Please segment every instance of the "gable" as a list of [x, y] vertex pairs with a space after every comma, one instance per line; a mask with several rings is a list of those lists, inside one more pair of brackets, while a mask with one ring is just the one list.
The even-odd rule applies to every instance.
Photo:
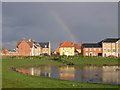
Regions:
[[25, 41], [21, 41], [23, 42], [19, 43], [18, 48], [21, 48], [19, 47], [24, 48], [22, 47], [27, 48], [31, 48], [31, 46]]

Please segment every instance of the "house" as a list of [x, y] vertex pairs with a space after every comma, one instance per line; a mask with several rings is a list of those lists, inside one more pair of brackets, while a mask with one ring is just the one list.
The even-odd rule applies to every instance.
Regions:
[[105, 39], [98, 43], [102, 44], [102, 48], [103, 52], [102, 50], [103, 54], [103, 57], [112, 56], [120, 57], [120, 38], [109, 38]]
[[34, 42], [34, 40], [29, 39], [27, 42], [24, 38], [23, 40], [17, 43], [17, 50], [19, 54], [19, 55], [28, 56], [38, 56], [42, 54], [51, 55], [50, 42]]
[[0, 51], [0, 55], [3, 56], [18, 56], [19, 54], [14, 50], [11, 51], [7, 49], [2, 49], [4, 50]]
[[102, 46], [98, 43], [83, 43], [82, 46], [82, 55], [85, 56], [102, 56]]
[[26, 56], [33, 56], [34, 54], [34, 50], [35, 46], [33, 41], [32, 40], [26, 41], [24, 38], [23, 40], [17, 43], [17, 50], [19, 54], [19, 55]]
[[58, 47], [54, 52], [54, 54], [59, 55], [60, 53], [60, 48]]
[[68, 41], [66, 41], [62, 43], [60, 43], [59, 47], [53, 52], [56, 54], [69, 56], [73, 56], [77, 54], [81, 53], [81, 46], [77, 44], [72, 43], [67, 40]]
[[51, 53], [50, 42], [40, 42], [40, 46], [42, 47], [42, 53], [46, 54], [51, 55]]

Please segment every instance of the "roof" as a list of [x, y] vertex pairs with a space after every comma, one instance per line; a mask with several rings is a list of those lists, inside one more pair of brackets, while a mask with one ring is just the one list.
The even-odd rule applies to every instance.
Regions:
[[100, 44], [96, 43], [84, 43], [83, 42], [82, 47], [87, 48], [102, 48], [102, 46]]
[[107, 38], [105, 39], [98, 43], [100, 43], [104, 42], [109, 43], [113, 43], [118, 41], [119, 39], [120, 41], [120, 38]]
[[[33, 42], [27, 41], [24, 42], [28, 43], [29, 46], [32, 47], [33, 47]], [[17, 42], [17, 49], [18, 47], [19, 46], [21, 42], [23, 42], [24, 41], [20, 41], [20, 42]]]
[[39, 45], [43, 48], [49, 48], [49, 42], [34, 42], [35, 45], [39, 46]]
[[53, 52], [59, 53], [59, 47]]
[[33, 42], [28, 42], [30, 41], [26, 42], [31, 46], [29, 47], [33, 47]]
[[9, 50], [8, 49], [4, 49], [3, 48], [2, 53], [9, 53]]
[[60, 42], [60, 47], [74, 47], [74, 43], [72, 43], [67, 40], [65, 42], [61, 43]]
[[75, 49], [81, 49], [81, 46], [77, 44], [74, 44]]

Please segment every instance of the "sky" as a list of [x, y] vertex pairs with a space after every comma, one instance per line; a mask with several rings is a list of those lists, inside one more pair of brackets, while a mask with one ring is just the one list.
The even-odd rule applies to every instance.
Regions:
[[50, 41], [53, 50], [57, 48], [60, 42], [64, 42], [64, 41], [68, 40], [71, 42], [75, 43], [94, 42], [98, 42], [106, 38], [113, 37], [118, 37], [118, 3], [116, 2], [66, 2], [3, 2], [2, 5], [2, 41], [3, 47], [8, 49], [12, 49], [16, 48], [16, 45], [17, 41], [21, 41], [23, 37], [24, 38], [28, 39], [30, 38], [38, 42], [45, 42]]

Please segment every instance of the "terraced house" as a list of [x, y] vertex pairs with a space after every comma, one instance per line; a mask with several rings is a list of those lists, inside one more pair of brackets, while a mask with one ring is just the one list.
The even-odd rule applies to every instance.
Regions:
[[15, 50], [17, 50], [19, 55], [28, 56], [38, 56], [42, 54], [51, 55], [51, 51], [50, 42], [34, 42], [34, 40], [29, 39], [27, 42], [24, 38], [23, 40], [17, 43], [17, 49]]
[[83, 44], [82, 45], [82, 55], [85, 56], [102, 56], [102, 45], [98, 43], [85, 43]]
[[100, 42], [102, 44], [102, 48], [103, 52], [102, 50], [103, 56], [103, 57], [112, 56], [120, 57], [120, 38], [109, 38], [105, 39]]
[[69, 56], [73, 56], [81, 53], [81, 46], [77, 44], [72, 43], [67, 40], [68, 41], [66, 41], [62, 43], [60, 43], [59, 47], [53, 52], [56, 54]]

